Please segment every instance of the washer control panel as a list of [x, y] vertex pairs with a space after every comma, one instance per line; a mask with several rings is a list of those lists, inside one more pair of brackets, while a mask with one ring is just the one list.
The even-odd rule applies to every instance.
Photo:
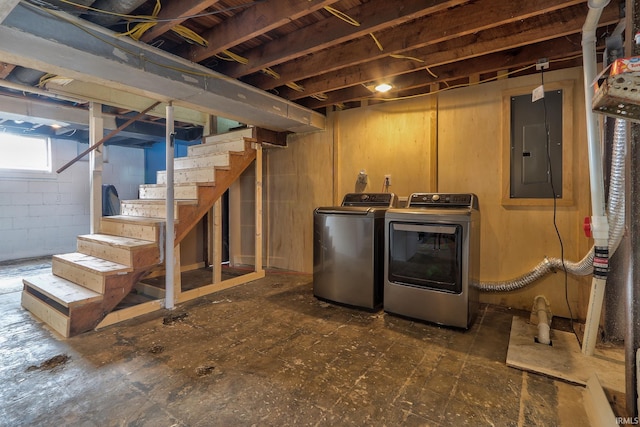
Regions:
[[394, 193], [347, 193], [344, 197], [341, 206], [364, 207], [395, 207], [397, 204], [397, 198]]
[[478, 209], [477, 195], [470, 193], [413, 193], [409, 198], [407, 205], [409, 207], [452, 208], [469, 208]]

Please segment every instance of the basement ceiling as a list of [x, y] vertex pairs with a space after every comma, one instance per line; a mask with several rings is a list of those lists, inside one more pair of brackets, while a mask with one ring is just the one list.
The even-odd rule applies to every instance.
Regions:
[[[282, 131], [306, 131], [324, 128], [323, 116], [330, 109], [345, 109], [392, 99], [425, 95], [451, 87], [536, 72], [535, 65], [542, 57], [549, 60], [549, 71], [581, 65], [581, 29], [589, 9], [585, 0], [531, 0], [514, 2], [493, 0], [204, 0], [6, 0], [0, 9], [0, 62], [0, 78], [7, 83], [0, 93], [27, 102], [44, 103], [71, 109], [87, 109], [82, 100], [100, 100], [109, 110], [105, 112], [121, 119], [142, 110], [154, 100], [176, 100], [177, 107], [184, 107], [184, 114], [177, 112], [178, 128], [196, 135], [205, 120], [200, 111]], [[144, 71], [158, 77], [155, 88], [136, 78], [130, 58], [118, 58], [117, 48], [108, 53], [98, 42], [77, 39], [109, 38], [111, 44], [140, 57], [158, 59], [146, 63]], [[603, 11], [598, 32], [600, 48], [622, 18], [620, 2], [613, 1]], [[140, 126], [162, 125], [162, 108], [144, 118]], [[73, 29], [84, 26], [109, 30], [84, 37], [73, 35]], [[166, 70], [189, 67], [193, 83]], [[385, 95], [375, 92], [372, 87], [383, 82], [393, 85]], [[39, 89], [36, 94], [14, 89], [25, 86]], [[217, 87], [203, 76], [209, 72], [216, 78]], [[101, 60], [117, 64], [107, 71]], [[157, 71], [148, 64], [161, 63], [163, 70]], [[180, 94], [192, 90], [193, 94], [181, 98]], [[84, 54], [96, 56], [83, 59]]]

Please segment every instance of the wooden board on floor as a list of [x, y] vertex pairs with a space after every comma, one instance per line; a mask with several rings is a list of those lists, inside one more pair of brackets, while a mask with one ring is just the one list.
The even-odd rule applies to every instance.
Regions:
[[530, 324], [523, 318], [514, 316], [512, 322], [510, 339], [506, 362], [508, 366], [545, 375], [576, 384], [586, 385], [593, 374], [597, 374], [602, 383], [603, 387], [617, 394], [625, 394], [625, 377], [624, 354], [623, 349], [617, 351], [610, 349], [604, 350], [596, 349], [594, 356], [586, 356], [582, 354], [575, 335], [569, 332], [552, 330], [551, 338], [553, 346], [543, 345], [535, 342], [534, 338], [537, 334], [537, 326]]

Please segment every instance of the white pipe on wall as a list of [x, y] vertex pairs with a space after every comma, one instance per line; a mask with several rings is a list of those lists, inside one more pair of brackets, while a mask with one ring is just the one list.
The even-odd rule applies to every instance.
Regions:
[[166, 106], [166, 222], [165, 245], [165, 308], [169, 309], [173, 309], [175, 304], [174, 287], [174, 244], [175, 240], [174, 219], [174, 131], [173, 108], [172, 103]]
[[551, 344], [550, 333], [550, 319], [548, 307], [548, 303], [545, 297], [540, 295], [535, 298], [534, 303], [534, 310], [537, 316], [538, 322], [538, 332], [537, 341], [542, 344], [549, 345]]
[[582, 30], [582, 43], [585, 101], [589, 163], [592, 210], [592, 222], [591, 226], [595, 244], [594, 271], [588, 310], [582, 347], [582, 353], [586, 355], [593, 355], [597, 339], [606, 282], [606, 276], [608, 268], [608, 224], [605, 212], [603, 166], [597, 118], [592, 110], [593, 90], [592, 84], [597, 75], [596, 70], [597, 61], [596, 54], [596, 30], [603, 8], [608, 4], [610, 0], [588, 0], [589, 11]]

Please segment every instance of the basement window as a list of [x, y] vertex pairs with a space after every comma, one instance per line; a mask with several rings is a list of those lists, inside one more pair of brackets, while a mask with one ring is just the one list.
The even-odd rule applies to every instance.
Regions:
[[2, 133], [0, 136], [0, 170], [9, 171], [46, 172], [51, 172], [52, 167], [51, 144], [49, 137], [39, 137], [19, 135], [7, 133]]

